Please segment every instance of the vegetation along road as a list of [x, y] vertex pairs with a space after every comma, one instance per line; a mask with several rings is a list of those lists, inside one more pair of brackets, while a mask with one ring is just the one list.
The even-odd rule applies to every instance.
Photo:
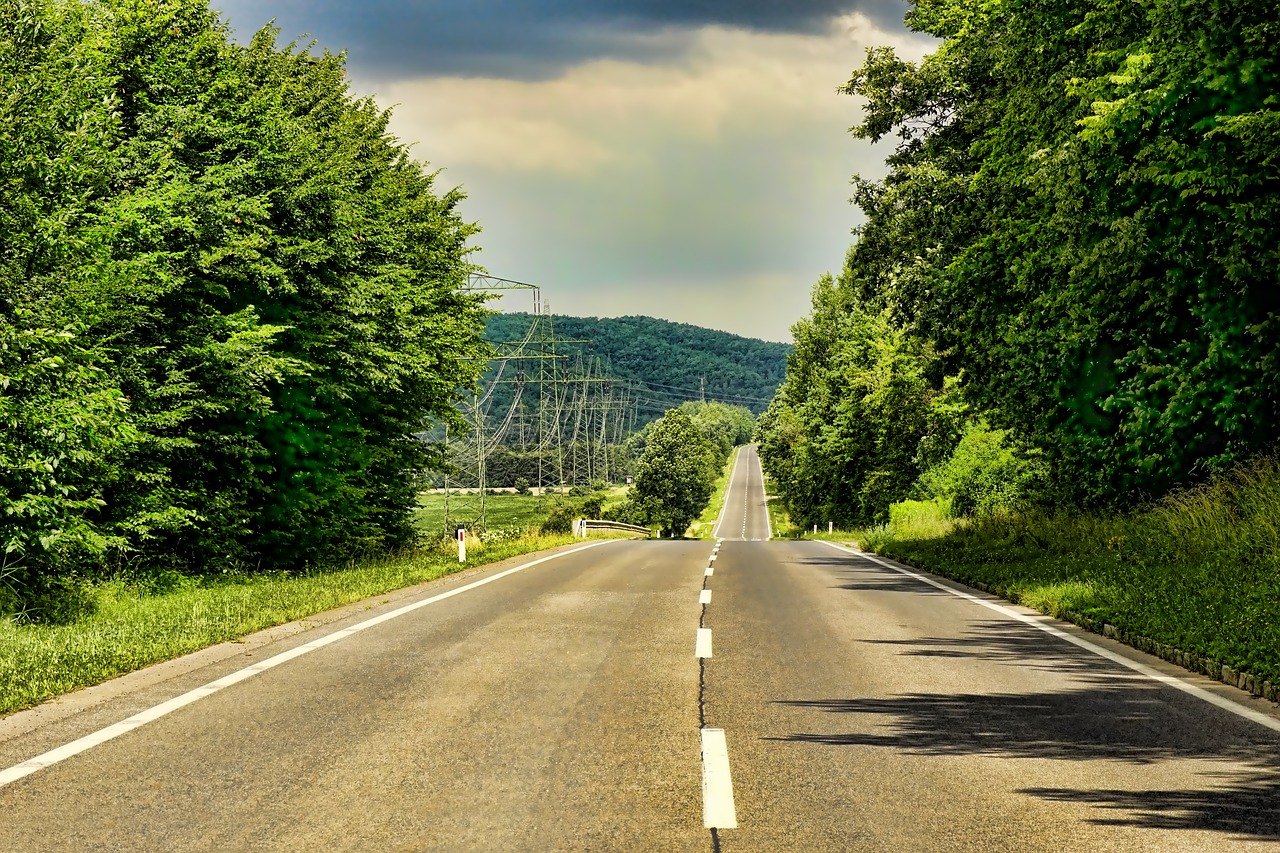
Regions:
[[716, 541], [601, 541], [454, 576], [351, 611], [343, 618], [230, 657], [181, 661], [0, 721], [0, 847], [7, 850], [128, 849], [337, 849], [957, 850], [984, 849], [1230, 850], [1280, 838], [1280, 718], [1271, 704], [1254, 701], [1117, 644], [883, 560], [823, 542], [770, 541], [758, 457], [751, 446], [740, 451]]

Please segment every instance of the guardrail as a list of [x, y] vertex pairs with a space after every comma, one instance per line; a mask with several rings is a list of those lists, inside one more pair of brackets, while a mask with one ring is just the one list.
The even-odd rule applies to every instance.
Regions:
[[650, 528], [615, 521], [591, 519], [579, 519], [574, 521], [574, 535], [578, 538], [587, 538], [588, 530], [609, 530], [626, 532], [644, 536], [648, 538], [652, 532]]

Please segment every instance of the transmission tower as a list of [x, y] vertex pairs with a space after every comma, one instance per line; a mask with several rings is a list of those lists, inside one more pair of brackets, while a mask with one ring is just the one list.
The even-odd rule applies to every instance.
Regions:
[[494, 353], [477, 392], [459, 406], [467, 429], [444, 431], [449, 473], [444, 479], [445, 529], [458, 525], [483, 528], [487, 523], [486, 494], [491, 485], [489, 458], [501, 445], [515, 446], [513, 464], [527, 465], [532, 454], [534, 485], [539, 494], [610, 477], [612, 463], [609, 454], [634, 427], [640, 399], [631, 387], [609, 376], [598, 357], [584, 360], [579, 352], [571, 368], [563, 351], [566, 344], [588, 344], [592, 341], [557, 338], [550, 308], [537, 285], [479, 274], [470, 276], [468, 290], [493, 294], [509, 291], [528, 291], [533, 300], [532, 322], [515, 341], [490, 341]]

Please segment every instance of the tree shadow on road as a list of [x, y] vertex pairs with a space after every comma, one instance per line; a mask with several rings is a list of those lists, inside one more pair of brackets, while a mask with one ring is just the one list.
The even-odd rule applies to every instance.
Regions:
[[1094, 818], [1089, 822], [1099, 825], [1179, 830], [1193, 829], [1231, 833], [1256, 840], [1280, 841], [1280, 777], [1274, 772], [1257, 772], [1234, 780], [1226, 786], [1190, 791], [1146, 790], [1142, 791], [1029, 788], [1018, 792], [1052, 801], [1078, 803], [1116, 812], [1115, 816]]
[[1055, 672], [1113, 672], [1119, 675], [1127, 675], [1127, 670], [1100, 657], [1093, 653], [1029, 626], [1010, 620], [989, 620], [970, 623], [961, 637], [928, 637], [905, 639], [872, 639], [859, 641], [867, 644], [900, 647], [902, 655], [922, 657], [972, 659], [1002, 663], [1009, 666]]
[[919, 595], [951, 595], [945, 591], [921, 582], [910, 577], [849, 556], [812, 557], [790, 560], [791, 564], [804, 567], [830, 570], [835, 575], [834, 580], [848, 582], [839, 584], [832, 588], [860, 591], [897, 592]]
[[1201, 829], [1241, 833], [1253, 839], [1280, 839], [1280, 741], [1263, 728], [1208, 707], [1197, 708], [1189, 697], [1170, 696], [1168, 688], [1136, 680], [1118, 682], [1108, 677], [1076, 676], [1083, 689], [1027, 693], [912, 693], [892, 697], [781, 701], [773, 704], [795, 708], [813, 722], [810, 711], [856, 716], [854, 731], [797, 733], [773, 740], [834, 746], [884, 747], [906, 754], [938, 756], [985, 755], [991, 757], [1110, 762], [1143, 765], [1189, 759], [1221, 760], [1204, 789], [1132, 791], [1095, 789], [1024, 789], [1021, 793], [1049, 800], [1084, 803], [1116, 812], [1114, 816], [1096, 818], [1091, 822], [1161, 829]]

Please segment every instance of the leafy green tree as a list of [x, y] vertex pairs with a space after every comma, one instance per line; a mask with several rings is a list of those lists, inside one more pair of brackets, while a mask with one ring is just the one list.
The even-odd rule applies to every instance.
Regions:
[[843, 525], [884, 521], [891, 503], [909, 497], [922, 470], [934, 460], [948, 455], [958, 438], [964, 408], [954, 406], [934, 379], [935, 365], [928, 349], [893, 326], [886, 314], [866, 310], [845, 284], [826, 276], [814, 288], [813, 313], [792, 327], [797, 347], [789, 360], [788, 378], [763, 416], [757, 431], [763, 464], [794, 520], [803, 525], [831, 522]]
[[932, 342], [952, 374], [964, 373], [968, 396], [992, 421], [1045, 450], [1063, 500], [1110, 503], [1158, 493], [1274, 444], [1280, 407], [1280, 324], [1274, 283], [1280, 271], [1280, 164], [1272, 154], [1280, 142], [1276, 5], [1232, 0], [1044, 4], [1025, 0], [993, 6], [949, 0], [918, 0], [907, 22], [942, 40], [938, 50], [918, 64], [900, 60], [887, 48], [873, 50], [845, 88], [868, 105], [855, 135], [874, 140], [895, 134], [900, 140], [885, 181], [859, 181], [857, 199], [869, 216], [850, 257], [850, 285], [866, 304], [885, 308], [896, 323]]
[[135, 435], [126, 420], [126, 400], [109, 382], [105, 371], [70, 329], [20, 328], [15, 322], [0, 324], [0, 580], [12, 594], [0, 598], [22, 598], [36, 593], [65, 569], [92, 564], [113, 542], [94, 521], [103, 506], [103, 483], [119, 476], [112, 463]]
[[711, 402], [687, 402], [680, 405], [679, 410], [689, 415], [716, 452], [718, 463], [721, 467], [726, 464], [733, 449], [750, 441], [755, 428], [755, 418], [747, 407]]
[[675, 535], [681, 535], [705, 508], [711, 496], [718, 471], [715, 449], [688, 414], [677, 409], [669, 411], [651, 425], [643, 454], [636, 464], [635, 482], [629, 499], [638, 509], [636, 514], [644, 518], [646, 523], [656, 524]]
[[[47, 516], [44, 532], [80, 530], [80, 541], [108, 543], [100, 558], [197, 571], [228, 567], [333, 562], [365, 549], [401, 545], [413, 534], [407, 516], [420, 472], [441, 464], [439, 448], [413, 438], [426, 420], [457, 420], [453, 404], [472, 383], [487, 351], [479, 335], [486, 314], [479, 298], [465, 291], [467, 240], [476, 230], [457, 215], [458, 191], [437, 192], [435, 178], [386, 132], [387, 114], [348, 92], [342, 57], [277, 46], [273, 30], [263, 30], [246, 46], [236, 45], [205, 0], [28, 0], [0, 5], [0, 216], [6, 246], [0, 257], [0, 320], [12, 345], [62, 361], [65, 375], [4, 367], [18, 394], [5, 404], [15, 420], [7, 453], [13, 459], [42, 458], [45, 421], [28, 399], [63, 401], [84, 397], [90, 412], [72, 431], [80, 448], [59, 464], [76, 500]], [[25, 501], [22, 483], [7, 486], [6, 501]]]

